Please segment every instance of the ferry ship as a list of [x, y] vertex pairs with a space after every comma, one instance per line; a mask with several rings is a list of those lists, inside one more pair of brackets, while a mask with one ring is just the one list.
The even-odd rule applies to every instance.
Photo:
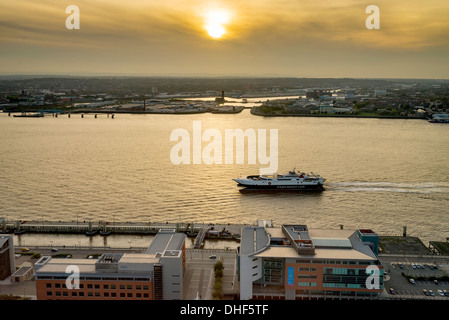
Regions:
[[299, 191], [324, 191], [325, 189], [323, 186], [325, 179], [315, 173], [308, 174], [294, 170], [288, 172], [288, 174], [260, 175], [252, 175], [245, 178], [232, 179], [237, 182], [239, 187], [243, 187], [247, 190], [271, 190], [286, 191], [290, 190]]
[[427, 120], [431, 123], [449, 123], [449, 114], [433, 114], [431, 119]]

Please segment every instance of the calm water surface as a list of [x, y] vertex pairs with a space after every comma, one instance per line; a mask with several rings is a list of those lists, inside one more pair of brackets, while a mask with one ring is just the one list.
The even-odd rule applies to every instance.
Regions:
[[[95, 119], [92, 114], [82, 118], [78, 115], [40, 118], [16, 118], [0, 113], [1, 168], [0, 173], [0, 216], [12, 220], [85, 220], [220, 223], [253, 223], [259, 219], [272, 220], [275, 224], [290, 223], [306, 224], [312, 228], [371, 228], [381, 234], [401, 234], [403, 226], [407, 226], [408, 234], [420, 237], [426, 243], [430, 240], [445, 240], [449, 235], [449, 125], [431, 124], [423, 120], [395, 120], [348, 118], [261, 117], [251, 115], [247, 109], [240, 114], [154, 115], [137, 115], [119, 114], [113, 119], [101, 114]], [[225, 129], [279, 129], [279, 171], [284, 172], [295, 168], [307, 172], [313, 171], [326, 178], [327, 190], [320, 194], [281, 194], [241, 193], [232, 178], [258, 173], [259, 165], [237, 164], [220, 164], [174, 165], [170, 159], [170, 151], [176, 143], [169, 140], [173, 129], [182, 128], [192, 132], [193, 120], [200, 120], [203, 129], [217, 129], [224, 134]]]

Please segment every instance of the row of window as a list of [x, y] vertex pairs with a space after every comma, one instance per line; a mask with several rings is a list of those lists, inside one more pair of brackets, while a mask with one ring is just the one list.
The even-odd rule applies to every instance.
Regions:
[[129, 293], [104, 292], [101, 296], [100, 292], [92, 292], [90, 291], [86, 293], [82, 291], [73, 290], [69, 292], [67, 291], [47, 291], [46, 294], [47, 297], [83, 297], [87, 296], [87, 297], [110, 298], [118, 298], [116, 297], [125, 298], [149, 298], [149, 293], [137, 293], [127, 292]]
[[317, 283], [315, 282], [298, 282], [298, 286], [308, 286], [313, 287], [317, 286]]
[[[345, 283], [344, 283], [323, 283], [323, 287], [332, 288], [358, 288], [367, 289], [366, 284]], [[383, 288], [382, 284], [379, 288]]]
[[296, 263], [303, 264], [309, 264], [307, 263], [314, 264], [335, 264], [340, 265], [338, 264], [349, 265], [370, 265], [373, 263], [370, 261], [366, 261], [348, 260], [296, 260]]
[[316, 272], [317, 270], [317, 268], [313, 267], [298, 267], [298, 271], [303, 271]]
[[[92, 280], [104, 281], [152, 281], [152, 277], [128, 277], [130, 278], [122, 277], [84, 277], [82, 276], [78, 278], [83, 281], [94, 281]], [[46, 276], [38, 275], [36, 280], [43, 280], [41, 279], [52, 280], [65, 280], [67, 279], [67, 275], [61, 276]]]
[[301, 274], [296, 277], [299, 279], [316, 279], [317, 277], [317, 275], [315, 275]]
[[[366, 275], [367, 273], [367, 269], [361, 268], [354, 269], [348, 268], [324, 268], [323, 273], [323, 274], [328, 275]], [[379, 269], [379, 275], [383, 275], [383, 269]]]
[[[346, 283], [323, 283], [323, 287], [328, 288], [358, 288], [365, 289], [367, 288], [365, 284], [360, 284], [350, 283], [344, 284]], [[298, 282], [298, 286], [307, 287], [316, 287], [318, 283], [314, 282]], [[383, 288], [382, 284], [379, 288]]]
[[264, 278], [264, 282], [267, 283], [277, 284], [281, 284], [282, 278], [279, 276], [265, 276]]
[[[79, 289], [85, 289], [83, 288], [92, 289], [96, 289], [113, 290], [117, 289], [117, 285], [115, 284], [86, 284], [80, 283], [79, 285]], [[149, 285], [130, 285], [132, 284], [125, 285], [121, 284], [118, 286], [120, 290], [149, 290]], [[50, 283], [46, 283], [46, 288], [53, 288], [60, 289], [58, 288], [68, 289], [65, 283], [53, 283], [55, 284]]]

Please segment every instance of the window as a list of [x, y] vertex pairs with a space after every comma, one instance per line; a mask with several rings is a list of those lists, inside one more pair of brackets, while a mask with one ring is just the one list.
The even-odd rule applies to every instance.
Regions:
[[96, 284], [94, 285], [95, 289], [100, 289], [100, 285], [98, 284]]
[[298, 275], [298, 279], [315, 279], [318, 277], [315, 275], [300, 275], [302, 274]]
[[318, 270], [314, 267], [300, 267], [299, 266], [298, 271], [310, 271], [314, 272]]
[[317, 284], [314, 282], [298, 282], [298, 286], [308, 286], [315, 287]]
[[52, 291], [47, 291], [46, 294], [48, 296], [52, 296]]
[[103, 285], [103, 289], [109, 289], [109, 285], [108, 284], [104, 284], [106, 285]]
[[52, 284], [50, 283], [46, 283], [46, 288], [52, 288]]

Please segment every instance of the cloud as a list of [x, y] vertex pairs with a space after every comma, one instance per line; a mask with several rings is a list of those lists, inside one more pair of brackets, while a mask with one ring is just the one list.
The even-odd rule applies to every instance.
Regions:
[[[3, 51], [1, 67], [9, 68], [8, 58], [14, 60], [14, 56], [28, 57], [28, 67], [66, 65], [69, 60], [74, 67], [122, 70], [176, 70], [212, 70], [216, 72], [226, 72], [232, 69], [247, 72], [277, 73], [311, 69], [313, 64], [339, 69], [336, 63], [329, 64], [329, 58], [341, 64], [341, 72], [353, 68], [356, 61], [362, 65], [376, 57], [384, 62], [401, 61], [396, 57], [422, 52], [424, 56], [414, 55], [408, 66], [425, 57], [429, 67], [432, 54], [439, 57], [439, 63], [446, 61], [444, 55], [449, 49], [449, 23], [447, 17], [449, 2], [445, 0], [428, 0], [425, 5], [419, 0], [372, 1], [380, 7], [381, 30], [366, 30], [365, 25], [367, 3], [357, 0], [327, 1], [306, 0], [296, 1], [275, 0], [219, 1], [191, 0], [187, 1], [175, 0], [158, 1], [152, 0], [136, 0], [129, 2], [118, 0], [23, 0], [2, 2], [0, 14], [0, 39]], [[222, 7], [231, 13], [226, 35], [218, 41], [211, 40], [204, 28], [205, 11]], [[69, 30], [65, 28], [66, 13], [64, 8], [75, 3], [79, 6], [81, 15], [81, 30]]]

